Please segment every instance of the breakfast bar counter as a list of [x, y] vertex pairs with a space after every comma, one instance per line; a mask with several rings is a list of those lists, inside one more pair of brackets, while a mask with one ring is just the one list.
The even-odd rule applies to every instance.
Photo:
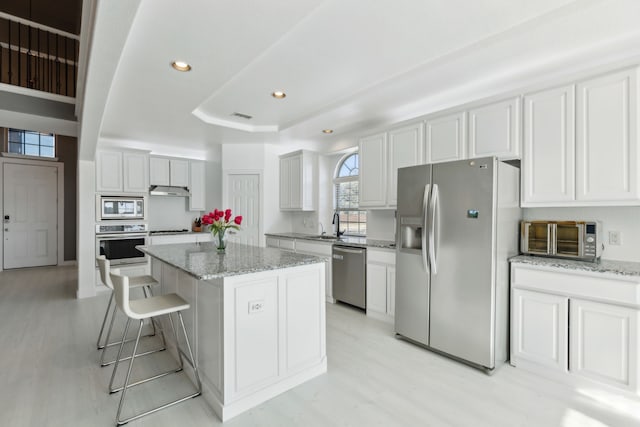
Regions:
[[[325, 259], [318, 257], [272, 249], [229, 243], [225, 254], [218, 253], [213, 243], [143, 246], [138, 248], [151, 257], [152, 274], [161, 284], [162, 293], [177, 293], [190, 303], [191, 307], [184, 314], [185, 323], [195, 352], [203, 387], [203, 396], [220, 418], [224, 421], [312, 378], [326, 372], [325, 287]], [[170, 325], [163, 323], [164, 331], [170, 331]]]

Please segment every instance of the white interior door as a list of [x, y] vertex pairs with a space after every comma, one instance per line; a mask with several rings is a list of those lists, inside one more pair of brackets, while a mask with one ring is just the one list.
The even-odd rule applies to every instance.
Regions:
[[229, 240], [239, 243], [256, 246], [259, 246], [259, 239], [260, 235], [259, 224], [260, 179], [258, 174], [229, 174], [227, 182], [227, 199], [234, 216], [241, 215], [243, 218], [240, 231], [231, 230], [236, 234], [229, 233]]
[[58, 184], [56, 167], [24, 165], [5, 163], [3, 171], [4, 241], [4, 269], [52, 265], [57, 265], [57, 192]]

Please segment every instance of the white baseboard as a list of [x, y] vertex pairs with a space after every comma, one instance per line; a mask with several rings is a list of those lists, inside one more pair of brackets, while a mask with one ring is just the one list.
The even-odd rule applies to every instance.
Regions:
[[59, 264], [59, 266], [77, 266], [77, 260], [66, 260]]

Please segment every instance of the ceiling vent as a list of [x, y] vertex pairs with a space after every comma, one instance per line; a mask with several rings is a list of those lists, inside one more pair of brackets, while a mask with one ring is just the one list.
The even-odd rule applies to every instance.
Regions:
[[252, 119], [252, 116], [245, 114], [237, 112], [235, 112], [230, 115], [233, 116], [241, 118], [248, 120]]

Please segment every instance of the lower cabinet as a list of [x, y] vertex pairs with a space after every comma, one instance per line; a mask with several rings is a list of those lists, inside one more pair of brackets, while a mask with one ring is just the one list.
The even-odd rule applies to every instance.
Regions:
[[577, 299], [572, 299], [570, 314], [571, 329], [570, 348], [570, 370], [574, 374], [626, 388], [636, 385], [638, 373], [638, 310], [614, 305]]
[[366, 293], [366, 314], [386, 321], [393, 322], [395, 302], [395, 251], [367, 248], [366, 284], [367, 288]]
[[551, 372], [562, 373], [561, 379], [574, 384], [585, 380], [616, 387], [640, 396], [640, 354], [638, 350], [640, 311], [640, 277], [626, 276], [619, 279], [600, 273], [573, 273], [551, 268], [514, 264], [511, 270], [511, 364], [540, 373]]
[[206, 233], [189, 233], [169, 235], [155, 235], [150, 237], [150, 244], [153, 245], [171, 244], [190, 243], [196, 243], [207, 242], [212, 241], [212, 237], [211, 233]]

